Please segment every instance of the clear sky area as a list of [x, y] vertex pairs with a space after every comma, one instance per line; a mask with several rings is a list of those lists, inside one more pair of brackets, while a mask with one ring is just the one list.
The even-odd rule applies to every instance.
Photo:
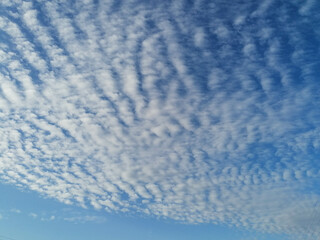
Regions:
[[0, 240], [136, 240], [320, 240], [320, 4], [318, 0], [294, 0], [288, 1], [266, 0], [193, 0], [144, 0], [115, 1], [111, 0], [0, 0]]
[[5, 196], [1, 198], [0, 202], [1, 206], [0, 212], [1, 216], [0, 222], [1, 240], [21, 240], [25, 239], [40, 240], [71, 240], [88, 239], [103, 240], [107, 239], [136, 240], [146, 239], [159, 240], [186, 240], [201, 239], [206, 240], [217, 239], [232, 240], [236, 239], [243, 240], [277, 240], [288, 239], [286, 235], [272, 234], [268, 234], [242, 228], [237, 228], [221, 224], [220, 225], [204, 224], [190, 224], [173, 221], [169, 219], [164, 219], [132, 214], [111, 214], [101, 210], [84, 209], [80, 207], [64, 205], [55, 200], [39, 198], [35, 193], [16, 190], [10, 186], [0, 186], [1, 193]]

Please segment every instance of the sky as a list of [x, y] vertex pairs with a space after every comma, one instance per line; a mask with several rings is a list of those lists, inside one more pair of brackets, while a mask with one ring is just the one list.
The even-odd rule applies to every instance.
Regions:
[[101, 239], [166, 239], [273, 240], [290, 239], [319, 240], [320, 236], [320, 83], [320, 2], [316, 0], [293, 0], [289, 1], [269, 0], [193, 0], [139, 0], [116, 1], [108, 0], [0, 0], [0, 240]]

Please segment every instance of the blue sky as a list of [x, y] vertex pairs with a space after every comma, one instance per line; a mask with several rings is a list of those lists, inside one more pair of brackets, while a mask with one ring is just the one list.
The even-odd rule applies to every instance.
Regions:
[[203, 224], [199, 225], [178, 223], [171, 220], [166, 220], [146, 217], [141, 215], [138, 217], [132, 214], [108, 214], [103, 211], [94, 211], [73, 206], [66, 206], [54, 200], [48, 199], [41, 199], [34, 193], [27, 191], [20, 191], [10, 186], [1, 186], [1, 191], [5, 198], [1, 198], [0, 203], [2, 207], [0, 211], [1, 217], [0, 231], [1, 231], [0, 239], [7, 240], [12, 239], [16, 240], [23, 239], [41, 240], [45, 239], [52, 240], [58, 239], [65, 240], [92, 239], [100, 240], [109, 239], [135, 240], [146, 239], [152, 239], [156, 240], [167, 239], [172, 240], [217, 239], [234, 240], [232, 239], [253, 240], [257, 239], [274, 240], [287, 239], [286, 236], [275, 234], [267, 234], [221, 225]]
[[315, 0], [278, 1], [274, 0], [252, 1], [195, 0], [159, 1], [64, 0], [48, 1], [3, 0], [0, 4], [0, 208], [0, 235], [15, 239], [88, 239], [92, 233], [96, 239], [222, 239], [252, 240], [257, 239], [318, 239], [320, 218], [320, 161], [320, 87], [319, 83], [320, 69], [320, 3]]

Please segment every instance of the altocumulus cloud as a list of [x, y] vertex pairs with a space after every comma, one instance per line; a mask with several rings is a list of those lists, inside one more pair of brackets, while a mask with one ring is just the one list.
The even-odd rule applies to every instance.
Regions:
[[181, 222], [198, 223], [204, 222], [229, 224], [274, 233], [302, 234], [310, 239], [319, 237], [320, 208], [319, 203], [320, 110], [319, 61], [320, 27], [319, 2], [315, 0], [263, 1], [183, 1], [42, 1], [2, 0], [0, 14], [0, 151], [1, 155], [0, 172], [2, 181], [33, 190], [68, 204], [73, 204], [116, 212], [132, 212], [174, 219]]

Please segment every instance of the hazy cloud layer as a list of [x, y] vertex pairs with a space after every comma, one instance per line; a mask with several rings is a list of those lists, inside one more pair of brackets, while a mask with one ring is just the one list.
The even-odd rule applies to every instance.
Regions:
[[0, 220], [9, 219], [13, 217], [15, 216], [13, 215], [23, 215], [20, 217], [28, 217], [32, 219], [30, 220], [44, 221], [42, 222], [59, 221], [63, 221], [70, 222], [76, 224], [81, 224], [89, 222], [99, 223], [103, 223], [107, 221], [106, 217], [100, 215], [96, 215], [88, 214], [87, 210], [85, 210], [81, 212], [77, 211], [73, 211], [72, 209], [66, 208], [63, 209], [58, 211], [41, 211], [40, 213], [30, 212], [29, 213], [21, 211], [20, 209], [17, 209], [13, 208], [15, 209], [6, 210], [0, 209]]
[[122, 212], [137, 212], [194, 223], [208, 222], [233, 224], [263, 231], [305, 235], [311, 239], [319, 237], [320, 209], [319, 201], [320, 111], [319, 61], [320, 27], [320, 4], [316, 0], [271, 1], [192, 1], [83, 1], [16, 1], [1, 1], [0, 9], [0, 174], [2, 181], [31, 189], [65, 203]]

